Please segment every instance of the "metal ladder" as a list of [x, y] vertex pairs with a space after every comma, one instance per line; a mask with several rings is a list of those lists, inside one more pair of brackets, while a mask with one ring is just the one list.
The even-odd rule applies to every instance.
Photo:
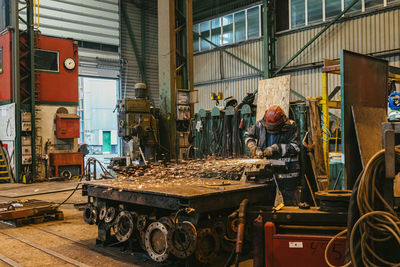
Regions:
[[2, 147], [0, 147], [0, 182], [7, 181], [11, 183], [13, 181], [10, 170], [10, 165], [9, 167], [7, 159], [5, 155]]

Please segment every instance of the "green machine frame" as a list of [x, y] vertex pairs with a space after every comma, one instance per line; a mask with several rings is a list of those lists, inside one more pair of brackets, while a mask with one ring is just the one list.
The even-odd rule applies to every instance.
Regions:
[[[23, 0], [21, 1], [10, 1], [10, 19], [12, 30], [12, 56], [13, 64], [12, 68], [13, 78], [13, 101], [15, 104], [15, 118], [16, 128], [15, 151], [14, 155], [15, 163], [15, 177], [18, 182], [27, 182], [30, 180], [23, 177], [28, 174], [32, 177], [36, 176], [36, 146], [35, 141], [36, 137], [35, 128], [35, 71], [34, 54], [35, 50], [34, 43], [34, 16], [33, 12], [34, 8], [34, 0]], [[22, 127], [21, 112], [31, 112], [31, 131], [29, 134], [31, 138], [32, 164], [22, 166], [22, 142], [21, 138], [23, 134]], [[24, 18], [20, 12], [26, 10], [26, 15]], [[22, 101], [21, 92], [24, 92], [26, 96]], [[21, 64], [21, 60], [25, 61], [27, 65]], [[23, 29], [20, 29], [20, 25], [24, 25]]]

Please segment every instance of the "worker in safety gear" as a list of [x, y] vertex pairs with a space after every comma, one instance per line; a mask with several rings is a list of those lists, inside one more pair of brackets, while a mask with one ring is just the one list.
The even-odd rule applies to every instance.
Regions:
[[244, 136], [245, 142], [251, 153], [255, 157], [261, 158], [265, 157], [269, 159], [280, 159], [285, 161], [285, 168], [280, 169], [275, 175], [279, 188], [282, 193], [284, 200], [286, 206], [297, 205], [296, 196], [297, 186], [299, 183], [299, 172], [300, 168], [299, 161], [299, 140], [297, 132], [297, 127], [294, 121], [288, 119], [281, 107], [275, 105], [270, 107], [265, 113], [264, 118], [260, 120], [254, 125], [248, 129]]

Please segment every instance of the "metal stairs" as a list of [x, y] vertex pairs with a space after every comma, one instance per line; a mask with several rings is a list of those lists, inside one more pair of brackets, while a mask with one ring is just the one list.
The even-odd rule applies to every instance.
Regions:
[[5, 155], [2, 147], [0, 147], [0, 183], [3, 182], [13, 182], [13, 181], [10, 170], [10, 166], [8, 165], [8, 161]]

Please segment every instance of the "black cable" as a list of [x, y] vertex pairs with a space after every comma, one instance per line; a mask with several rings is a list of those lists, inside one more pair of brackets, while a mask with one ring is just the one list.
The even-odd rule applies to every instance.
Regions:
[[235, 247], [234, 247], [225, 265], [225, 267], [227, 267], [231, 266], [231, 263], [233, 258], [235, 254]]
[[100, 167], [107, 176], [107, 173], [110, 177], [115, 178], [114, 176], [109, 173], [100, 161], [93, 157], [87, 159], [86, 165], [84, 169], [85, 169], [85, 175], [83, 176], [79, 179], [78, 183], [70, 195], [62, 202], [57, 206], [57, 208], [66, 203], [78, 189], [80, 183], [84, 177], [88, 178], [89, 176], [89, 168], [90, 164], [94, 164], [98, 163]]
[[236, 254], [235, 263], [235, 267], [238, 267], [239, 265], [239, 255], [240, 257], [239, 253]]
[[66, 203], [72, 196], [77, 190], [81, 181], [82, 181], [83, 177], [83, 175], [78, 182], [78, 183], [75, 188], [72, 192], [64, 201], [60, 203], [57, 207], [58, 208], [62, 205]]

